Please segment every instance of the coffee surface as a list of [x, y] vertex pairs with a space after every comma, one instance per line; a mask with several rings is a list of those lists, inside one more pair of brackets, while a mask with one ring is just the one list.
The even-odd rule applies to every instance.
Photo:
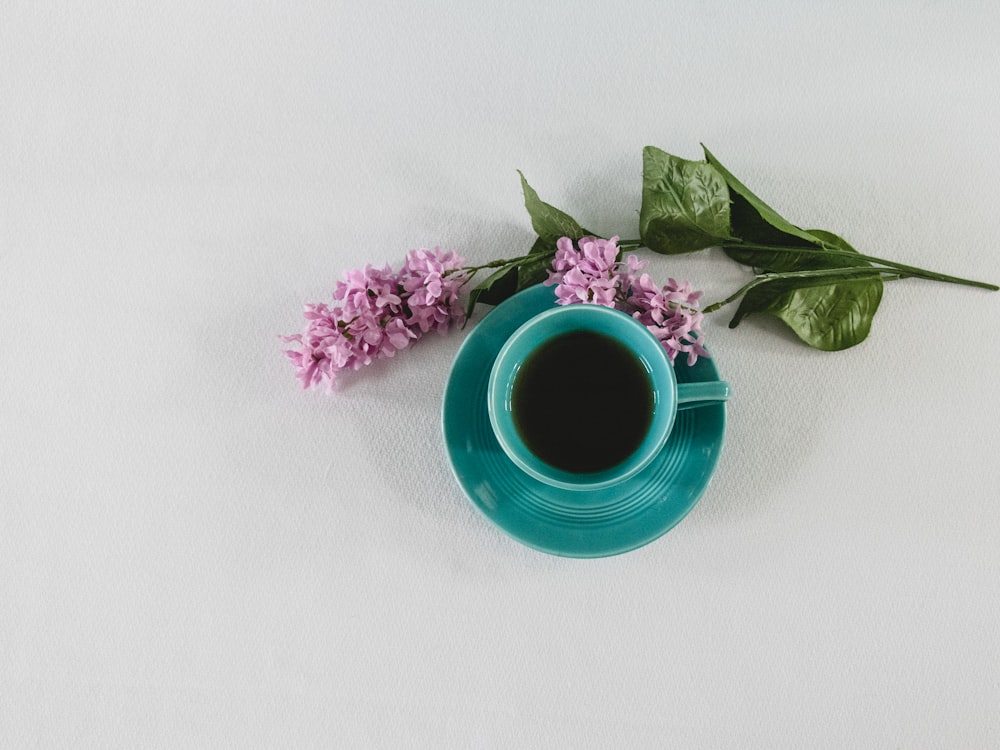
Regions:
[[556, 468], [573, 473], [594, 473], [614, 467], [631, 455], [643, 441], [651, 425], [654, 401], [652, 384], [645, 366], [626, 346], [613, 338], [596, 332], [581, 330], [558, 335], [545, 342], [528, 356], [515, 377], [511, 395], [513, 420], [519, 435], [529, 449], [541, 460]]

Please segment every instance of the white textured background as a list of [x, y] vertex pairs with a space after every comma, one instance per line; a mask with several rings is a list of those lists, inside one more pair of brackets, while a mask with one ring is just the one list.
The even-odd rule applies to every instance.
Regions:
[[[401, 260], [407, 248], [441, 244], [478, 261], [522, 252], [532, 240], [515, 170], [521, 167], [542, 196], [599, 232], [636, 235], [643, 145], [698, 159], [702, 140], [748, 185], [796, 223], [837, 230], [863, 251], [962, 275], [1000, 281], [997, 211], [1000, 9], [992, 2], [730, 3], [242, 3], [2, 3], [0, 7], [0, 747], [821, 747], [984, 748], [1000, 746], [999, 294], [912, 281], [889, 284], [869, 341], [848, 352], [827, 355], [800, 346], [776, 324], [752, 319], [730, 332], [725, 312], [711, 320], [707, 336], [734, 391], [725, 451], [714, 482], [687, 520], [656, 543], [620, 558], [571, 561], [528, 551], [482, 521], [452, 480], [440, 439], [439, 410], [447, 371], [464, 334], [432, 339], [359, 375], [334, 396], [299, 391], [276, 335], [298, 330], [302, 302], [325, 300], [342, 269]], [[745, 271], [713, 252], [652, 262], [656, 275], [689, 278], [715, 300], [746, 280]]]

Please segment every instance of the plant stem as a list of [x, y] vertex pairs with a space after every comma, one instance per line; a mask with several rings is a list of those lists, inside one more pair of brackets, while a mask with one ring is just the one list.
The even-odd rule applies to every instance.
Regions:
[[838, 249], [824, 243], [824, 249], [780, 246], [741, 242], [721, 244], [724, 249], [749, 250], [756, 250], [772, 252], [827, 256], [843, 257], [875, 263], [900, 271], [905, 275], [924, 279], [970, 286], [995, 291], [1000, 290], [998, 286], [993, 284], [956, 277], [926, 270], [900, 263], [862, 254]]
[[498, 259], [482, 265], [476, 266], [469, 266], [451, 270], [446, 272], [447, 275], [462, 272], [468, 273], [470, 278], [481, 270], [499, 268], [510, 266], [550, 256], [554, 253], [546, 250], [521, 256], [511, 259]]
[[894, 280], [906, 277], [910, 274], [900, 273], [891, 269], [883, 269], [867, 266], [832, 269], [822, 269], [774, 273], [768, 273], [757, 275], [754, 279], [726, 298], [703, 308], [702, 312], [709, 313], [716, 311], [736, 300], [751, 290], [766, 283], [788, 279], [830, 279], [834, 281], [855, 278], [862, 278], [878, 274], [886, 276], [886, 280]]

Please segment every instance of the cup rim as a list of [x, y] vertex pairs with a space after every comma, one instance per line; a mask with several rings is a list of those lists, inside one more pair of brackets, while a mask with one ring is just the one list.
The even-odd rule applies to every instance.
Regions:
[[[677, 383], [672, 364], [660, 341], [642, 324], [622, 311], [590, 302], [558, 306], [534, 316], [517, 328], [500, 349], [491, 368], [487, 392], [487, 407], [494, 434], [504, 452], [517, 467], [537, 480], [556, 487], [574, 490], [594, 490], [615, 485], [630, 478], [647, 466], [663, 448], [673, 427], [677, 409]], [[647, 371], [653, 391], [653, 419], [644, 439], [631, 455], [615, 466], [593, 473], [575, 473], [559, 469], [544, 462], [532, 453], [518, 435], [510, 408], [511, 389], [519, 369], [528, 353], [550, 339], [575, 330], [590, 330], [607, 335], [613, 332], [628, 336], [628, 345]], [[546, 327], [552, 328], [539, 339], [532, 340], [526, 354], [514, 356], [515, 349], [522, 346], [526, 336], [534, 335]], [[555, 317], [566, 317], [568, 321], [555, 325], [549, 321]]]

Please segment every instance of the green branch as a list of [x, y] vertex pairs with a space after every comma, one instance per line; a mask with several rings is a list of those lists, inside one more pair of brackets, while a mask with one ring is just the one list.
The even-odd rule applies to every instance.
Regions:
[[771, 252], [801, 254], [809, 255], [842, 257], [874, 263], [899, 271], [906, 276], [975, 287], [995, 291], [1000, 290], [997, 285], [943, 274], [876, 257], [838, 249], [824, 243], [824, 249], [801, 247], [774, 246], [763, 244], [738, 242], [722, 244], [723, 249], [748, 250], [757, 250]]
[[714, 312], [735, 301], [751, 290], [764, 284], [776, 281], [794, 279], [814, 279], [836, 281], [869, 277], [873, 278], [877, 275], [882, 275], [884, 280], [894, 280], [906, 277], [906, 274], [902, 274], [890, 269], [881, 269], [868, 266], [861, 267], [811, 270], [761, 274], [726, 298], [705, 307], [701, 312], [708, 313]]

